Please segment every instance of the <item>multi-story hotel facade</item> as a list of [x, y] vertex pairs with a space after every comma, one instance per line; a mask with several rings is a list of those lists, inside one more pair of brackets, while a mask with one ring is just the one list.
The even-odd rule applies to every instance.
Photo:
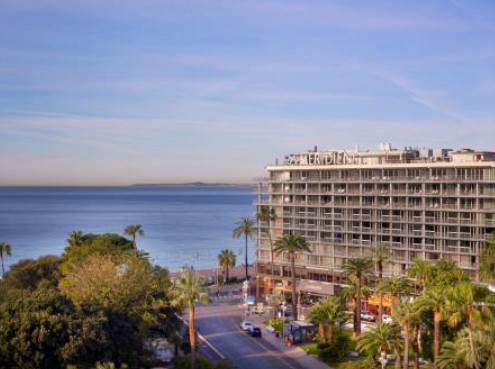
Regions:
[[[296, 261], [296, 275], [298, 279], [298, 291], [318, 295], [334, 294], [340, 283], [343, 267], [347, 259], [369, 255], [372, 245], [385, 244], [389, 246], [392, 263], [385, 265], [384, 275], [402, 275], [415, 259], [432, 260], [446, 259], [454, 261], [472, 280], [478, 280], [479, 255], [488, 238], [495, 229], [495, 152], [478, 151], [467, 149], [393, 149], [390, 144], [383, 144], [378, 151], [354, 150], [311, 151], [286, 156], [284, 161], [267, 167], [268, 177], [258, 193], [257, 207], [267, 205], [274, 209], [276, 219], [269, 227], [259, 222], [256, 244], [256, 261], [262, 287], [268, 288], [271, 280], [270, 259], [270, 237], [273, 241], [286, 233], [300, 234], [309, 242], [312, 252], [298, 255]], [[274, 284], [284, 290], [290, 287], [290, 266], [288, 255], [274, 255]]]

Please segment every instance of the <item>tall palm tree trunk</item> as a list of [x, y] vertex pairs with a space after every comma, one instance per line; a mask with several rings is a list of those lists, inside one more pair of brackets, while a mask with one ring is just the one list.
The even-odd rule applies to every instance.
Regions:
[[[378, 321], [380, 323], [382, 323], [383, 319], [383, 293], [381, 292], [379, 292], [379, 302]], [[378, 265], [379, 273], [379, 281], [381, 281], [383, 277], [383, 266], [381, 262], [380, 261]]]
[[409, 363], [409, 353], [410, 341], [409, 334], [410, 336], [409, 330], [409, 326], [408, 324], [404, 324], [404, 356], [403, 367], [404, 369], [408, 369]]
[[440, 328], [441, 314], [438, 310], [434, 310], [434, 359], [435, 367], [438, 367], [438, 362], [440, 346]]
[[356, 305], [355, 310], [356, 318], [355, 337], [359, 336], [361, 333], [361, 292], [362, 276], [358, 275], [356, 279]]
[[191, 369], [195, 369], [196, 353], [196, 342], [195, 338], [194, 321], [194, 314], [195, 306], [193, 305], [189, 307], [189, 336], [191, 348]]
[[226, 284], [230, 283], [229, 282], [229, 267], [227, 263], [226, 270]]
[[328, 327], [328, 341], [331, 343], [335, 342], [334, 341], [334, 324], [330, 323]]
[[270, 248], [270, 256], [271, 270], [270, 289], [270, 293], [273, 291], [274, 287], [274, 263], [273, 246], [271, 234], [271, 232], [270, 221], [268, 224], [268, 233]]
[[326, 331], [325, 333], [325, 328], [324, 324], [320, 323], [318, 326], [320, 341], [320, 343], [325, 343], [327, 342]]
[[3, 252], [0, 252], [0, 255], [2, 267], [2, 275], [3, 277], [5, 273], [4, 268]]
[[394, 365], [395, 369], [400, 369], [401, 367], [401, 348], [400, 343], [396, 343], [395, 346], [394, 350], [395, 352], [395, 363]]
[[248, 274], [248, 235], [249, 234], [245, 233], [245, 276], [247, 281], [249, 277]]
[[419, 324], [415, 324], [412, 342], [412, 347], [414, 358], [414, 369], [419, 369], [419, 332], [420, 328]]
[[358, 324], [357, 319], [357, 303], [356, 296], [353, 300], [353, 334], [355, 339], [357, 336], [357, 328]]
[[137, 245], [136, 238], [136, 234], [134, 234], [133, 237], [133, 248], [136, 252], [137, 250]]
[[296, 286], [295, 265], [295, 254], [290, 252], [291, 270], [292, 291], [292, 303], [294, 321], [298, 319], [297, 305]]

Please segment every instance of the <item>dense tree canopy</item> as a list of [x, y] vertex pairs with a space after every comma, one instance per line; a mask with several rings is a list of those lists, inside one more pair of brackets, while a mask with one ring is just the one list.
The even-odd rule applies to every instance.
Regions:
[[45, 256], [35, 260], [23, 260], [13, 265], [0, 282], [0, 368], [65, 368], [69, 366], [80, 368], [93, 368], [99, 363], [114, 363], [116, 367], [138, 367], [147, 361], [150, 356], [143, 344], [145, 338], [152, 337], [155, 332], [165, 335], [175, 333], [175, 329], [169, 329], [177, 324], [176, 311], [169, 303], [169, 293], [170, 283], [167, 270], [153, 265], [142, 255], [133, 251], [132, 242], [114, 234], [86, 235], [78, 232], [70, 235], [63, 257]]

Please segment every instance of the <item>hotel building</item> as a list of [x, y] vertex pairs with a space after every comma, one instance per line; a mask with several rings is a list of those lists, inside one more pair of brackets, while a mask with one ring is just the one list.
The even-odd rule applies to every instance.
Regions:
[[[312, 252], [298, 256], [296, 262], [296, 274], [299, 279], [297, 291], [318, 295], [334, 294], [339, 287], [343, 267], [347, 259], [369, 255], [372, 245], [388, 244], [393, 263], [385, 266], [384, 275], [402, 275], [415, 259], [432, 260], [446, 259], [454, 261], [473, 280], [478, 280], [479, 255], [488, 237], [495, 229], [495, 152], [441, 149], [392, 148], [390, 144], [381, 144], [378, 151], [350, 150], [311, 151], [286, 156], [284, 161], [267, 167], [268, 177], [258, 193], [257, 207], [267, 205], [274, 209], [277, 218], [268, 229], [266, 224], [259, 223], [256, 244], [257, 268], [266, 289], [270, 283], [270, 246], [268, 232], [274, 240], [287, 233], [300, 234], [309, 242]], [[290, 288], [290, 266], [288, 255], [274, 255], [275, 268], [274, 275], [275, 284], [284, 289]]]

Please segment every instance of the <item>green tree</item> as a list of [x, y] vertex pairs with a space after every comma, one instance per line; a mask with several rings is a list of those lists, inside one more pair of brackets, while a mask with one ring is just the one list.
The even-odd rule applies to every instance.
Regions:
[[236, 225], [232, 233], [232, 238], [238, 239], [244, 236], [245, 242], [245, 277], [247, 281], [249, 279], [248, 270], [248, 239], [253, 237], [255, 233], [254, 225], [254, 221], [248, 218], [243, 217]]
[[382, 280], [377, 287], [378, 291], [387, 294], [391, 297], [391, 305], [392, 313], [398, 303], [398, 299], [399, 295], [403, 295], [408, 294], [412, 291], [412, 286], [411, 282], [408, 278], [404, 277], [399, 277], [393, 276]]
[[426, 286], [428, 278], [430, 274], [431, 267], [431, 263], [425, 260], [419, 259], [415, 259], [412, 265], [408, 269], [408, 273], [409, 277], [416, 279], [417, 289], [418, 292], [422, 292]]
[[483, 280], [490, 281], [495, 279], [495, 232], [486, 243], [479, 257], [479, 272], [480, 276]]
[[2, 267], [2, 276], [6, 275], [5, 274], [4, 263], [4, 255], [9, 256], [11, 256], [11, 245], [7, 243], [3, 242], [1, 242], [0, 245], [0, 256]]
[[471, 335], [468, 331], [467, 327], [462, 328], [457, 334], [456, 338], [452, 341], [448, 341], [443, 344], [441, 353], [438, 362], [438, 366], [442, 369], [466, 369], [476, 367], [475, 361], [479, 361], [480, 368], [487, 369], [495, 369], [495, 334], [492, 333], [495, 331], [495, 322], [492, 311], [488, 309], [484, 311], [483, 324], [476, 324], [472, 333], [476, 348], [476, 357], [474, 356], [469, 336]]
[[188, 272], [186, 272], [177, 280], [174, 289], [174, 295], [173, 304], [180, 307], [185, 308], [185, 307], [189, 308], [189, 337], [191, 348], [191, 368], [195, 369], [196, 349], [196, 344], [194, 323], [195, 311], [195, 307], [197, 303], [207, 304], [211, 302], [208, 294], [203, 286], [204, 282], [203, 278], [195, 274]]
[[236, 256], [232, 250], [228, 249], [223, 249], [225, 250], [221, 250], [217, 257], [219, 265], [224, 268], [225, 268], [226, 274], [226, 282], [228, 285], [229, 279], [229, 269], [230, 267], [234, 267], [236, 264]]
[[[419, 319], [419, 311], [413, 303], [409, 297], [402, 297], [398, 302], [396, 306], [392, 315], [393, 322], [402, 328], [404, 335], [404, 346], [403, 365], [404, 369], [408, 369], [409, 365], [410, 337], [410, 331], [412, 324], [416, 323]], [[399, 366], [400, 364], [400, 355], [399, 357]], [[397, 367], [397, 360], [396, 365]]]
[[[376, 264], [378, 273], [378, 283], [383, 279], [383, 274], [384, 264], [391, 262], [390, 255], [390, 250], [387, 244], [377, 244], [372, 247], [371, 252], [371, 256]], [[378, 322], [381, 323], [383, 315], [383, 293], [379, 291], [379, 309]]]
[[144, 235], [144, 231], [141, 224], [137, 224], [133, 225], [130, 225], [125, 228], [124, 233], [125, 235], [133, 237], [132, 238], [132, 240], [133, 248], [136, 252], [137, 250], [137, 235], [142, 236]]
[[328, 340], [330, 343], [334, 343], [335, 331], [335, 327], [339, 328], [347, 321], [347, 316], [344, 310], [343, 305], [341, 299], [336, 296], [329, 296], [322, 301], [321, 304], [322, 309], [326, 317], [326, 323], [328, 327]]
[[276, 218], [276, 214], [273, 208], [266, 205], [261, 205], [256, 216], [257, 216], [258, 221], [266, 224], [269, 242], [270, 248], [270, 256], [271, 274], [270, 283], [271, 289], [273, 289], [274, 283], [274, 255], [273, 248], [272, 231], [271, 226], [273, 222], [275, 222]]
[[356, 337], [360, 335], [361, 331], [361, 315], [360, 313], [362, 305], [361, 302], [361, 291], [363, 283], [363, 277], [367, 275], [372, 274], [373, 270], [373, 261], [369, 258], [364, 257], [360, 258], [348, 259], [346, 264], [344, 266], [345, 272], [344, 274], [349, 277], [351, 276], [356, 279], [356, 311], [357, 309], [356, 318], [356, 324], [354, 328], [354, 333]]
[[[358, 312], [360, 316], [360, 310], [358, 310], [357, 299], [357, 288], [356, 277], [350, 276], [347, 281], [345, 287], [340, 290], [339, 295], [347, 301], [349, 298], [352, 302], [353, 319], [353, 323], [354, 331], [357, 326], [357, 319]], [[372, 293], [372, 291], [368, 286], [363, 286], [360, 291], [361, 293], [361, 299], [368, 295]]]
[[393, 350], [400, 341], [400, 331], [397, 325], [378, 323], [377, 326], [362, 333], [357, 339], [357, 344], [356, 349], [359, 351], [364, 351], [370, 354], [372, 358], [376, 360], [382, 352], [386, 354]]
[[31, 259], [27, 259], [21, 260], [11, 266], [9, 271], [5, 275], [3, 281], [5, 285], [11, 289], [28, 290], [34, 290], [42, 283], [51, 287], [56, 287], [61, 276], [60, 267], [63, 259], [57, 256], [50, 255], [46, 255], [35, 260]]
[[318, 302], [312, 306], [308, 315], [307, 318], [308, 321], [318, 326], [318, 328], [320, 343], [327, 343], [328, 341], [326, 332], [327, 316], [320, 302]]
[[296, 255], [303, 252], [312, 252], [306, 240], [299, 235], [288, 234], [283, 236], [275, 242], [274, 252], [278, 254], [287, 253], [289, 254], [291, 269], [291, 276], [292, 298], [292, 304], [294, 320], [297, 320], [298, 315], [297, 308], [296, 280], [296, 276], [295, 263]]
[[77, 247], [81, 246], [85, 242], [85, 238], [83, 232], [79, 230], [74, 230], [69, 233], [69, 236], [66, 241], [67, 246], [72, 247]]
[[150, 265], [134, 257], [130, 257], [121, 263], [117, 263], [109, 256], [92, 255], [82, 262], [69, 265], [60, 284], [61, 291], [71, 298], [77, 306], [89, 303], [112, 309], [135, 311], [150, 302], [149, 298], [151, 294], [153, 279]]
[[418, 298], [417, 303], [420, 308], [431, 311], [433, 312], [434, 326], [434, 358], [435, 366], [438, 362], [440, 347], [440, 325], [441, 321], [445, 319], [446, 310], [447, 304], [446, 291], [447, 293], [447, 287], [442, 288], [436, 288], [428, 289]]
[[127, 256], [136, 254], [133, 250], [133, 245], [131, 241], [117, 234], [85, 234], [83, 237], [84, 241], [81, 245], [77, 246], [68, 245], [64, 250], [63, 256], [65, 261], [68, 263], [75, 263], [83, 261], [88, 257], [92, 255], [107, 255], [116, 260], [127, 257]]
[[450, 289], [447, 298], [447, 302], [446, 311], [448, 316], [447, 321], [450, 326], [454, 327], [463, 322], [467, 323], [465, 327], [469, 340], [472, 360], [475, 368], [477, 369], [481, 369], [474, 334], [475, 321], [479, 321], [481, 318], [481, 311], [475, 308], [475, 304], [482, 302], [489, 293], [487, 289], [473, 284], [470, 282], [461, 282]]
[[462, 270], [454, 261], [444, 259], [440, 259], [433, 264], [430, 269], [426, 287], [429, 288], [443, 288], [446, 286], [453, 286], [458, 283], [469, 280], [468, 279]]

